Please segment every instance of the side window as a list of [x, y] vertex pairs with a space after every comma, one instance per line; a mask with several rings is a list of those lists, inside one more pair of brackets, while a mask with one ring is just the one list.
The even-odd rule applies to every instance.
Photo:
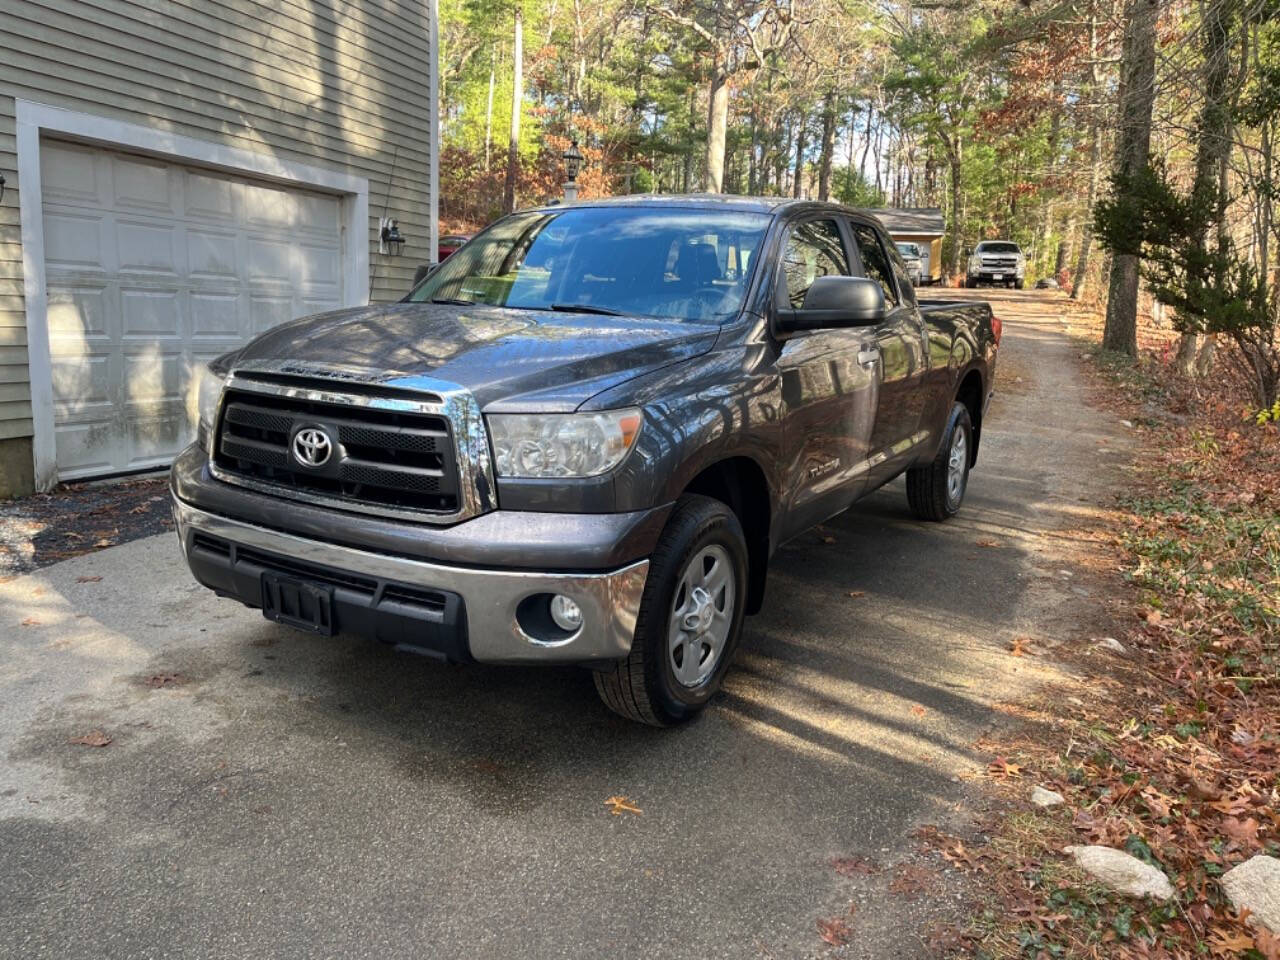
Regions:
[[890, 307], [895, 306], [899, 303], [892, 277], [893, 269], [886, 253], [881, 245], [874, 229], [864, 224], [850, 223], [867, 278], [880, 282], [884, 292], [886, 302]]
[[783, 254], [783, 279], [788, 300], [793, 309], [800, 309], [810, 287], [818, 277], [830, 275], [849, 275], [850, 271], [837, 224], [834, 220], [817, 220], [799, 224], [792, 229]]

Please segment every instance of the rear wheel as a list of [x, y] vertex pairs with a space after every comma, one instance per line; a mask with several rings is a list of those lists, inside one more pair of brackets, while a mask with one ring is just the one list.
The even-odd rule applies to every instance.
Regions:
[[972, 445], [972, 423], [967, 407], [957, 401], [953, 406], [937, 455], [928, 465], [909, 469], [905, 477], [909, 506], [915, 516], [922, 520], [943, 521], [956, 514], [962, 504], [967, 485]]
[[719, 687], [739, 641], [746, 601], [747, 557], [745, 538], [738, 519], [726, 505], [709, 497], [688, 495], [679, 499], [652, 555], [630, 654], [609, 670], [593, 673], [597, 690], [607, 707], [630, 719], [656, 726], [668, 726], [688, 720], [701, 711]]

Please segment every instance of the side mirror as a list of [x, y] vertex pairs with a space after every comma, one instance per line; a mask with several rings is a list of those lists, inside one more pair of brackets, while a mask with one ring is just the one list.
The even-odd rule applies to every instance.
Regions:
[[841, 276], [824, 276], [816, 279], [807, 291], [803, 305], [799, 310], [778, 310], [778, 328], [785, 332], [821, 329], [855, 327], [876, 325], [885, 319], [887, 309], [883, 290], [878, 282], [864, 278]]
[[417, 287], [420, 282], [436, 268], [437, 263], [423, 263], [416, 268], [411, 289]]

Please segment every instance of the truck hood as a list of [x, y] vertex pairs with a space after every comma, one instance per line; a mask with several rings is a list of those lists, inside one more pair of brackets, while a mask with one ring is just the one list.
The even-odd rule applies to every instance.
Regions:
[[273, 367], [307, 375], [388, 384], [430, 377], [470, 389], [483, 410], [571, 412], [593, 395], [648, 372], [707, 352], [714, 343], [720, 327], [688, 322], [476, 306], [400, 303], [385, 306], [348, 309], [296, 320], [268, 331], [228, 358], [230, 367]]

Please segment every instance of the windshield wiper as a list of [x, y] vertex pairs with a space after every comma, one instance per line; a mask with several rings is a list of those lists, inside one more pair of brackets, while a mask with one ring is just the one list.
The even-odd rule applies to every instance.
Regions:
[[548, 309], [559, 312], [572, 312], [610, 316], [626, 316], [627, 314], [621, 311], [585, 304], [575, 304], [553, 303]]
[[475, 305], [475, 301], [458, 298], [433, 298], [430, 302], [434, 304], [453, 305]]

